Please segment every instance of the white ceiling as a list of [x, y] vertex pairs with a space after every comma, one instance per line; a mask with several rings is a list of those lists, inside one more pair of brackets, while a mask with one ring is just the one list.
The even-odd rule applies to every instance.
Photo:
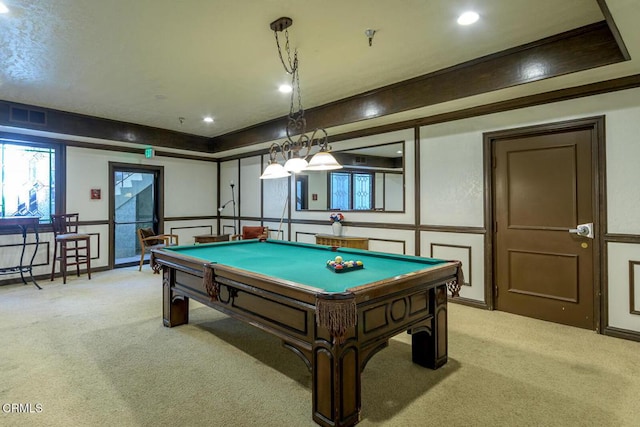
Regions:
[[[3, 0], [11, 12], [0, 16], [0, 99], [210, 137], [214, 137], [288, 114], [290, 97], [276, 91], [279, 85], [290, 80], [278, 58], [274, 35], [268, 24], [283, 15], [295, 21], [289, 31], [292, 47], [299, 49], [302, 102], [307, 109], [579, 27], [604, 19], [596, 0], [324, 0], [320, 1], [270, 0]], [[622, 76], [640, 73], [640, 33], [638, 0], [606, 0], [633, 60], [483, 95], [341, 127], [344, 131], [420, 116], [429, 112], [447, 110]], [[455, 23], [458, 14], [472, 8], [482, 16], [477, 24], [464, 28]], [[364, 31], [368, 28], [377, 30], [370, 48]], [[206, 114], [215, 117], [212, 125], [201, 121]]]

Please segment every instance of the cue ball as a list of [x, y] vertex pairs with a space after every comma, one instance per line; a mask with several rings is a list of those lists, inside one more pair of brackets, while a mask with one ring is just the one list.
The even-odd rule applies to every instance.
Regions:
[[343, 259], [341, 256], [336, 256], [335, 258], [335, 262], [338, 263], [342, 263]]

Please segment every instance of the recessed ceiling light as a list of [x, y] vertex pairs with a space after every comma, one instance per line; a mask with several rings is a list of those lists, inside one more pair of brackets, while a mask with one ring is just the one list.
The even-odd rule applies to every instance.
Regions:
[[474, 23], [479, 20], [479, 15], [475, 12], [471, 11], [467, 11], [462, 14], [458, 17], [457, 22], [460, 25], [469, 25]]
[[9, 12], [9, 10], [5, 4], [1, 2], [0, 3], [0, 14], [5, 14]]
[[282, 93], [291, 93], [292, 89], [291, 85], [285, 84], [279, 86], [279, 91]]
[[214, 121], [214, 119], [212, 117], [208, 116], [206, 117], [204, 117], [203, 121], [207, 123], [213, 123]]

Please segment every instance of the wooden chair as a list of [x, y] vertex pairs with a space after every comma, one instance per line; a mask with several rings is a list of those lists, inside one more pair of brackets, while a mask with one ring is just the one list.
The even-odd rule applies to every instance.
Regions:
[[78, 278], [80, 275], [80, 265], [85, 264], [87, 272], [88, 279], [91, 279], [90, 235], [78, 232], [79, 213], [72, 213], [70, 214], [52, 214], [51, 217], [55, 241], [51, 275], [52, 282], [55, 277], [55, 271], [56, 261], [59, 262], [64, 284], [66, 284], [66, 277], [67, 267], [75, 265]]
[[242, 234], [231, 235], [231, 240], [238, 240], [257, 239], [264, 239], [268, 238], [269, 232], [268, 227], [264, 226], [242, 226]]
[[[141, 271], [144, 261], [145, 254], [153, 249], [159, 249], [168, 246], [179, 245], [179, 239], [178, 235], [172, 234], [156, 234], [152, 228], [141, 228], [136, 230], [141, 250], [141, 257], [139, 267], [139, 271]], [[152, 266], [154, 273], [160, 273], [154, 269], [152, 264]]]

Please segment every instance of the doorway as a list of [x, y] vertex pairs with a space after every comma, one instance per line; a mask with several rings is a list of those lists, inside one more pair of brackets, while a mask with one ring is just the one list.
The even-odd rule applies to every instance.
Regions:
[[599, 150], [603, 142], [603, 118], [595, 118], [493, 133], [485, 136], [485, 150], [491, 151], [491, 196], [490, 227], [492, 264], [491, 297], [495, 309], [548, 321], [599, 331], [600, 315], [600, 248], [599, 181]]
[[110, 265], [115, 268], [135, 265], [139, 263], [142, 249], [137, 238], [137, 230], [141, 228], [151, 228], [156, 233], [160, 233], [163, 229], [162, 192], [163, 184], [163, 167], [157, 166], [133, 165], [110, 162], [110, 219], [110, 243]]

